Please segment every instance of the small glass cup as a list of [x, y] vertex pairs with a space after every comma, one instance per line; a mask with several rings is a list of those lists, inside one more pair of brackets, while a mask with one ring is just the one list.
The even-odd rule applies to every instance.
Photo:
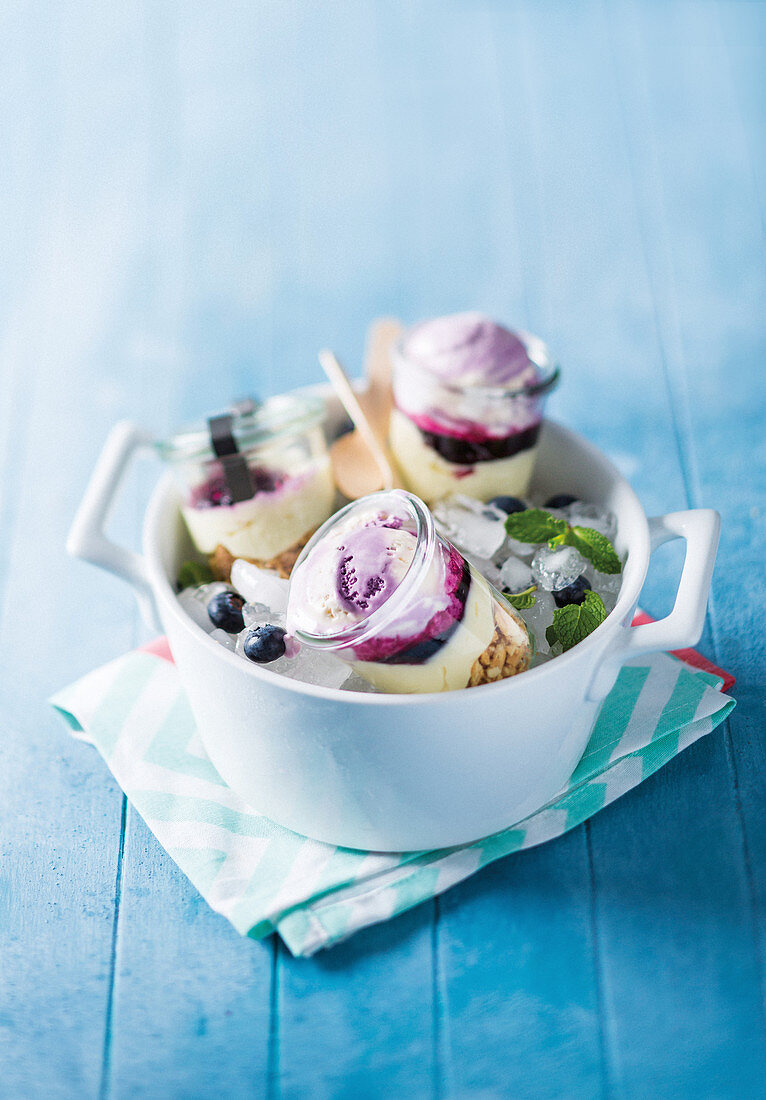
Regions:
[[486, 501], [499, 494], [523, 497], [528, 489], [534, 467], [545, 400], [559, 382], [560, 371], [541, 340], [524, 332], [516, 334], [525, 349], [529, 365], [506, 386], [462, 385], [445, 381], [408, 353], [408, 331], [393, 348], [393, 404], [389, 434], [392, 453], [405, 484], [430, 504], [455, 492]]
[[430, 511], [418, 497], [399, 489], [371, 494], [347, 505], [318, 530], [298, 557], [292, 574], [286, 628], [303, 645], [333, 653], [381, 691], [400, 693], [438, 692], [493, 682], [527, 669], [532, 651], [525, 625], [512, 608], [436, 529]]
[[244, 401], [227, 413], [183, 430], [157, 447], [162, 457], [169, 462], [183, 494], [182, 511], [194, 543], [199, 552], [217, 559], [245, 558], [286, 572], [309, 535], [331, 514], [335, 500], [335, 488], [322, 425], [325, 409], [319, 400], [296, 395], [281, 395], [259, 404]]

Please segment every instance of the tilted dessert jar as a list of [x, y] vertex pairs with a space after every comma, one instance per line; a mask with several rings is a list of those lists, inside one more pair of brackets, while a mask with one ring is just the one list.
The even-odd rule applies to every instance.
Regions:
[[406, 486], [430, 503], [456, 491], [485, 501], [498, 494], [523, 496], [528, 489], [537, 452], [538, 437], [546, 398], [558, 382], [559, 372], [543, 342], [535, 337], [510, 331], [480, 313], [460, 313], [423, 322], [405, 332], [395, 347], [393, 357], [393, 386], [394, 404], [390, 426], [390, 446]]
[[529, 667], [530, 643], [524, 624], [509, 605], [436, 529], [430, 512], [420, 499], [400, 489], [371, 494], [348, 505], [321, 527], [301, 553], [292, 573], [287, 614], [287, 630], [303, 645], [328, 650], [351, 664], [358, 673], [380, 690], [397, 693], [442, 692], [507, 678]]
[[248, 400], [221, 414], [179, 432], [169, 440], [158, 444], [158, 449], [171, 466], [182, 491], [182, 511], [196, 548], [219, 562], [241, 557], [278, 567], [282, 556], [295, 556], [309, 535], [333, 512], [335, 489], [323, 429], [324, 406], [320, 401], [298, 394], [273, 397], [260, 404]]

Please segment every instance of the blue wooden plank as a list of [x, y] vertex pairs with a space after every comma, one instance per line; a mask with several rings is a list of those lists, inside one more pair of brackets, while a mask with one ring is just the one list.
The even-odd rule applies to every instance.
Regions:
[[272, 943], [258, 943], [238, 935], [225, 919], [215, 914], [158, 845], [138, 816], [132, 813], [127, 833], [116, 957], [116, 978], [110, 1026], [107, 1095], [155, 1095], [160, 1081], [162, 1095], [188, 1097], [265, 1095], [268, 1087], [268, 1057], [272, 963]]
[[521, 1097], [553, 1097], [592, 1098], [605, 1092], [596, 945], [592, 925], [592, 901], [584, 829], [579, 829], [556, 841], [500, 862], [445, 895], [439, 902], [440, 916], [437, 932], [445, 1041], [449, 1048], [449, 1095], [461, 1096], [479, 1094]]
[[[271, 1007], [272, 948], [239, 937], [225, 920], [214, 915], [161, 849], [132, 810], [128, 811], [107, 1017], [97, 1052], [99, 1067], [103, 1047], [103, 1095], [173, 1095], [194, 1096], [260, 1093], [266, 1088]], [[125, 415], [163, 435], [185, 419], [221, 406], [244, 389], [241, 364], [230, 343], [220, 342], [218, 360], [203, 363], [209, 391], [198, 385], [198, 365], [189, 351], [195, 338], [187, 319], [197, 315], [198, 301], [193, 268], [187, 266], [188, 235], [180, 159], [185, 151], [179, 137], [180, 76], [176, 62], [179, 35], [171, 14], [159, 10], [127, 16], [120, 44], [125, 69], [116, 68], [105, 113], [112, 113], [121, 96], [131, 97], [130, 124], [123, 129], [119, 143], [94, 126], [93, 149], [84, 146], [82, 168], [100, 141], [109, 147], [113, 172], [132, 181], [130, 255], [117, 255], [114, 279], [119, 281], [119, 294], [104, 312], [112, 374], [106, 385], [113, 415]], [[71, 66], [76, 69], [79, 95], [103, 98], [103, 74], [88, 62], [88, 33], [81, 27], [72, 38]], [[131, 541], [137, 542], [137, 522], [158, 469], [151, 465], [131, 482], [120, 508]], [[127, 74], [133, 64], [143, 77], [134, 88]], [[110, 592], [123, 592], [116, 581], [110, 581]], [[235, 286], [236, 272], [222, 273]], [[209, 264], [220, 276], [220, 264]]]
[[[73, 743], [45, 703], [46, 696], [68, 679], [131, 644], [135, 632], [132, 600], [105, 579], [73, 567], [63, 554], [63, 541], [94, 456], [93, 437], [105, 433], [115, 413], [101, 398], [120, 376], [110, 359], [114, 346], [101, 339], [103, 292], [113, 285], [108, 251], [125, 239], [112, 224], [99, 240], [105, 251], [83, 247], [93, 228], [89, 210], [64, 158], [62, 87], [57, 71], [59, 26], [53, 13], [42, 38], [35, 36], [34, 12], [27, 8], [5, 40], [11, 62], [3, 68], [3, 92], [15, 81], [5, 102], [27, 123], [17, 129], [2, 181], [3, 230], [9, 232], [9, 280], [2, 297], [2, 416], [5, 478], [2, 510], [2, 669], [0, 697], [4, 722], [1, 815], [3, 843], [1, 1030], [2, 1095], [95, 1095], [99, 1085], [109, 979], [114, 891], [118, 864], [122, 799], [90, 748]], [[33, 62], [36, 57], [49, 77], [44, 88]], [[93, 296], [86, 303], [79, 294], [85, 286]]]
[[[762, 304], [766, 295], [763, 261], [764, 196], [754, 166], [764, 162], [763, 133], [753, 123], [763, 105], [763, 64], [760, 69], [760, 95], [738, 95], [732, 79], [741, 66], [714, 65], [725, 51], [718, 21], [710, 11], [702, 18], [697, 14], [686, 30], [693, 66], [681, 80], [663, 67], [665, 45], [656, 21], [642, 17], [639, 44], [656, 58], [661, 75], [644, 94], [648, 137], [654, 124], [655, 155], [638, 175], [646, 207], [648, 255], [656, 290], [658, 319], [680, 420], [681, 442], [689, 457], [687, 477], [691, 501], [711, 501], [724, 515], [720, 562], [711, 597], [711, 641], [719, 661], [737, 669], [739, 706], [727, 728], [727, 763], [733, 785], [740, 843], [734, 851], [742, 871], [742, 904], [735, 919], [744, 936], [757, 936], [754, 954], [734, 964], [752, 970], [760, 982], [759, 1021], [763, 1025], [766, 878], [763, 873], [766, 850], [762, 739], [753, 735], [760, 724], [764, 664], [762, 656], [763, 627], [759, 615], [766, 593], [757, 547], [763, 535], [762, 501], [765, 497], [764, 432], [766, 400], [761, 377], [766, 338]], [[766, 41], [766, 21], [762, 8], [748, 15], [748, 34], [736, 37], [745, 58]], [[757, 1074], [764, 1047], [759, 1044], [744, 1052], [742, 1065]], [[707, 123], [706, 138], [683, 122], [701, 111]], [[676, 106], [663, 128], [656, 127], [656, 119], [669, 99]], [[712, 136], [717, 173], [694, 171], [709, 160]], [[758, 86], [752, 70], [742, 89], [754, 93]]]
[[[756, 568], [763, 488], [729, 431], [754, 448], [763, 407], [755, 404], [764, 333], [753, 306], [764, 294], [758, 226], [763, 214], [762, 70], [763, 8], [728, 4], [716, 11], [675, 5], [649, 10], [487, 5], [350, 4], [270, 5], [68, 12], [65, 25], [47, 4], [3, 14], [13, 57], [30, 60], [0, 72], [4, 103], [30, 107], [21, 142], [17, 120], [5, 121], [13, 197], [5, 196], [8, 265], [0, 317], [5, 362], [0, 409], [9, 470], [20, 470], [21, 494], [0, 483], [3, 667], [0, 699], [9, 732], [0, 808], [6, 845], [1, 1050], [6, 1095], [95, 1095], [106, 1056], [108, 1092], [207, 1095], [283, 1089], [286, 1094], [540, 1094], [754, 1093], [763, 1037], [754, 932], [766, 901], [758, 626], [751, 607], [764, 596], [753, 573], [746, 604], [718, 571], [711, 640], [741, 675], [741, 705], [731, 724], [732, 759], [713, 738], [575, 835], [487, 871], [440, 900], [436, 925], [428, 906], [307, 963], [280, 956], [273, 988], [270, 947], [241, 940], [205, 907], [130, 813], [120, 862], [121, 799], [91, 749], [71, 743], [42, 703], [46, 693], [137, 638], [130, 594], [58, 551], [91, 462], [111, 420], [126, 413], [160, 432], [249, 388], [269, 392], [314, 379], [316, 345], [330, 342], [356, 366], [368, 317], [388, 310], [410, 318], [473, 305], [548, 335], [567, 371], [553, 410], [616, 455], [652, 512], [690, 502], [719, 505], [726, 518], [722, 555], [740, 568]], [[46, 658], [37, 660], [27, 626], [29, 587], [48, 593]], [[128, 489], [117, 532], [134, 538], [146, 480]], [[650, 599], [668, 598], [671, 561], [654, 569]], [[112, 896], [119, 879], [121, 894], [116, 932]], [[58, 94], [43, 97], [37, 71]], [[716, 65], [725, 38], [730, 67]]]
[[362, 931], [347, 942], [307, 960], [293, 960], [280, 950], [278, 1076], [280, 1095], [297, 1099], [309, 1095], [324, 1100], [342, 1096], [355, 1097], [431, 1096], [437, 1089], [439, 1078], [436, 1051], [438, 1024], [433, 1015], [432, 928], [434, 907], [428, 903], [384, 925]]

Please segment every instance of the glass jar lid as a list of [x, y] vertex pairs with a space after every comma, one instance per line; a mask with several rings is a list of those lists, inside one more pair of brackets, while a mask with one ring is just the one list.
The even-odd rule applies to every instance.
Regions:
[[203, 421], [184, 427], [166, 440], [158, 441], [156, 445], [161, 457], [168, 461], [210, 460], [220, 456], [220, 445], [215, 436], [225, 433], [232, 441], [232, 448], [240, 452], [270, 443], [280, 437], [300, 434], [321, 423], [325, 413], [323, 401], [315, 397], [303, 394], [284, 394], [267, 399], [261, 403], [253, 399], [245, 399]]

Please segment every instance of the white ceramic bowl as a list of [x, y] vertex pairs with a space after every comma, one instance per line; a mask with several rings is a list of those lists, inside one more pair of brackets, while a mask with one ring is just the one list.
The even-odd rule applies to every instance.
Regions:
[[[607, 620], [583, 642], [555, 660], [511, 679], [469, 690], [417, 696], [359, 694], [301, 684], [249, 663], [212, 641], [183, 611], [174, 595], [174, 578], [190, 547], [173, 478], [165, 475], [153, 494], [145, 517], [142, 557], [113, 544], [102, 534], [106, 517], [131, 454], [149, 441], [138, 429], [126, 423], [116, 425], [99, 460], [68, 540], [69, 552], [119, 574], [133, 585], [149, 622], [158, 620], [167, 637], [210, 758], [224, 779], [253, 807], [296, 832], [336, 844], [365, 849], [402, 851], [451, 846], [473, 841], [518, 822], [553, 798], [569, 779], [583, 752], [600, 706], [624, 661], [649, 651], [694, 645], [701, 632], [719, 532], [719, 515], [709, 510], [680, 512], [648, 520], [633, 490], [603, 454], [576, 434], [554, 423], [545, 422], [532, 490], [543, 495], [565, 489], [614, 511], [618, 518], [617, 549], [628, 554], [619, 601]], [[686, 557], [673, 612], [658, 623], [630, 627], [653, 548], [674, 537], [687, 540]], [[330, 433], [342, 416], [333, 398], [326, 395]]]

